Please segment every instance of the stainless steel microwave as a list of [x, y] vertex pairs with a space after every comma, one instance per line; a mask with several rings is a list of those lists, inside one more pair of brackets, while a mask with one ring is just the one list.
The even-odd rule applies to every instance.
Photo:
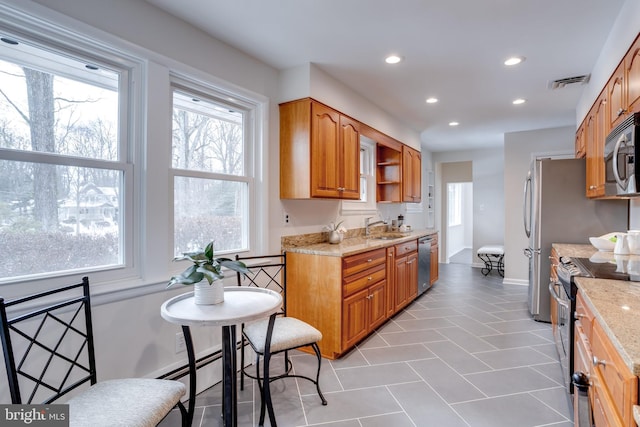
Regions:
[[613, 129], [606, 138], [604, 151], [605, 167], [605, 196], [631, 197], [640, 196], [640, 113], [634, 113]]

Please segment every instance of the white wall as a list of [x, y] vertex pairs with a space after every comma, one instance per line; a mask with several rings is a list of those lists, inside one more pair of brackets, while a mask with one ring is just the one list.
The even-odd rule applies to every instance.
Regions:
[[[157, 141], [159, 147], [168, 147], [170, 135], [166, 121], [167, 101], [170, 97], [168, 85], [170, 67], [177, 64], [213, 81], [219, 81], [268, 100], [269, 110], [264, 144], [268, 157], [265, 174], [265, 182], [269, 188], [268, 203], [263, 212], [268, 218], [266, 251], [280, 251], [280, 235], [319, 231], [337, 216], [339, 201], [279, 201], [279, 122], [278, 105], [290, 83], [283, 82], [278, 71], [143, 1], [115, 0], [8, 0], [4, 3], [12, 4], [28, 13], [62, 25], [114, 45], [148, 59], [146, 89], [148, 108], [146, 120], [149, 141]], [[129, 376], [154, 377], [186, 361], [185, 353], [174, 355], [174, 339], [180, 328], [160, 318], [160, 304], [171, 296], [184, 292], [184, 287], [166, 291], [164, 285], [171, 274], [171, 253], [169, 233], [169, 194], [155, 194], [144, 197], [145, 213], [143, 223], [152, 225], [152, 230], [143, 237], [142, 247], [143, 289], [129, 294], [115, 293], [97, 295], [93, 298], [98, 370], [99, 379]], [[419, 135], [319, 71], [307, 66], [318, 82], [307, 77], [296, 80], [295, 73], [281, 73], [291, 78], [291, 91], [313, 90], [311, 94], [367, 123], [419, 149]], [[150, 178], [168, 182], [168, 150], [154, 150], [150, 142], [147, 164], [141, 165]], [[192, 328], [198, 352], [219, 347], [219, 331], [212, 328]], [[220, 367], [215, 365], [199, 374], [199, 389], [206, 387], [219, 377]], [[292, 227], [283, 227], [281, 213], [283, 208], [292, 213]], [[355, 217], [348, 226], [363, 226], [363, 217]], [[402, 212], [405, 205], [397, 205], [393, 210]], [[345, 99], [338, 99], [336, 94], [343, 94]], [[4, 398], [0, 389], [0, 402]]]
[[[442, 219], [444, 214], [442, 203], [442, 192], [441, 187], [442, 181], [441, 170], [444, 163], [468, 161], [472, 161], [473, 203], [473, 237], [472, 250], [475, 255], [478, 248], [484, 245], [503, 242], [505, 230], [504, 225], [504, 178], [503, 174], [504, 166], [503, 150], [498, 148], [483, 150], [459, 151], [432, 153], [432, 160], [435, 166], [436, 182], [436, 228], [441, 229], [444, 223]], [[440, 261], [443, 262], [446, 255], [446, 248], [440, 251], [441, 255]]]
[[[640, 2], [636, 0], [627, 0], [623, 6], [610, 34], [591, 73], [591, 80], [580, 99], [576, 109], [577, 125], [581, 123], [601, 91], [635, 39], [638, 34], [640, 26]], [[629, 223], [631, 229], [640, 229], [640, 201], [633, 199], [630, 203], [630, 212]]]
[[528, 241], [523, 228], [523, 192], [524, 184], [534, 153], [559, 154], [572, 154], [574, 150], [575, 126], [568, 126], [559, 128], [555, 128], [505, 134], [504, 155], [505, 164], [504, 171], [505, 247], [505, 283], [528, 284], [528, 260], [523, 254], [523, 249], [528, 246]]
[[[302, 66], [286, 70], [281, 73], [279, 83], [279, 102], [283, 102], [306, 97], [311, 97], [332, 107], [416, 149], [420, 149], [419, 134], [385, 112], [313, 64], [307, 64]], [[348, 214], [341, 211], [339, 201], [327, 200], [280, 200], [277, 184], [270, 187], [270, 198], [273, 202], [270, 211], [270, 217], [277, 219], [271, 222], [272, 232], [271, 247], [279, 247], [280, 241], [275, 241], [275, 237], [320, 232], [325, 225], [338, 219], [343, 221], [344, 226], [349, 229], [364, 227], [364, 218], [373, 216], [375, 220], [396, 217], [401, 214], [405, 216], [405, 222], [415, 228], [424, 228], [426, 224], [426, 214], [407, 212], [406, 204], [378, 204], [378, 213], [366, 214]], [[271, 157], [273, 164], [277, 164], [279, 156], [277, 145], [271, 147]], [[423, 149], [423, 183], [426, 176], [425, 165], [429, 162], [428, 154]], [[289, 213], [290, 223], [286, 225], [281, 222], [284, 212]], [[278, 176], [272, 176], [272, 182], [278, 182]], [[423, 199], [426, 188], [423, 184]]]

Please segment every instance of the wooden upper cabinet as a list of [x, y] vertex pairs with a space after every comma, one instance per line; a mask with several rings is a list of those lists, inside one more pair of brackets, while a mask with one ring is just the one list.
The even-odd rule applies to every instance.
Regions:
[[412, 202], [419, 203], [421, 200], [421, 155], [419, 151], [407, 146], [402, 146], [402, 200], [405, 202]]
[[625, 58], [625, 64], [627, 87], [627, 102], [628, 106], [627, 109], [629, 113], [638, 112], [640, 111], [640, 35], [635, 41]]
[[575, 158], [584, 158], [586, 155], [586, 144], [585, 127], [584, 122], [578, 129], [576, 133], [575, 146]]
[[605, 94], [602, 94], [598, 100], [594, 105], [585, 122], [585, 130], [587, 142], [586, 149], [586, 196], [590, 198], [595, 198], [605, 196], [605, 174], [604, 151], [604, 131], [607, 126], [607, 104]]
[[609, 131], [623, 121], [626, 115], [627, 110], [626, 94], [624, 61], [618, 67], [608, 82], [606, 91], [608, 100], [607, 108], [608, 114], [608, 119], [606, 123], [604, 135], [608, 135]]
[[280, 198], [287, 199], [330, 198], [337, 199], [360, 199], [359, 138], [359, 123], [323, 104], [309, 98], [280, 104]]

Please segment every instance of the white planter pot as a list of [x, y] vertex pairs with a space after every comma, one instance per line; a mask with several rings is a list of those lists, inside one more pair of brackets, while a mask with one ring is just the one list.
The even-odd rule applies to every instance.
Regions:
[[210, 285], [207, 280], [204, 280], [194, 285], [194, 296], [195, 304], [200, 305], [212, 305], [222, 303], [224, 300], [224, 285], [221, 280], [215, 281]]
[[343, 238], [343, 234], [337, 231], [330, 231], [329, 234], [329, 243], [332, 244], [338, 244], [342, 242]]

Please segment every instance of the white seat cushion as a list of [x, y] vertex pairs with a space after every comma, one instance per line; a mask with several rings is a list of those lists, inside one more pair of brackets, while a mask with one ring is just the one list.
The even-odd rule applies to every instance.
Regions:
[[130, 378], [126, 379], [109, 380], [96, 383], [81, 394], [75, 396], [68, 401], [69, 407], [70, 427], [152, 427], [157, 425], [173, 408], [186, 392], [186, 387], [180, 381]]
[[485, 245], [478, 249], [477, 254], [504, 255], [504, 246], [500, 245]]
[[[272, 335], [270, 350], [273, 353], [287, 349], [299, 347], [317, 342], [322, 339], [322, 333], [318, 330], [310, 325], [296, 318], [280, 316], [276, 318]], [[264, 350], [267, 330], [269, 319], [245, 325], [244, 332], [247, 338], [258, 353], [263, 354]]]

